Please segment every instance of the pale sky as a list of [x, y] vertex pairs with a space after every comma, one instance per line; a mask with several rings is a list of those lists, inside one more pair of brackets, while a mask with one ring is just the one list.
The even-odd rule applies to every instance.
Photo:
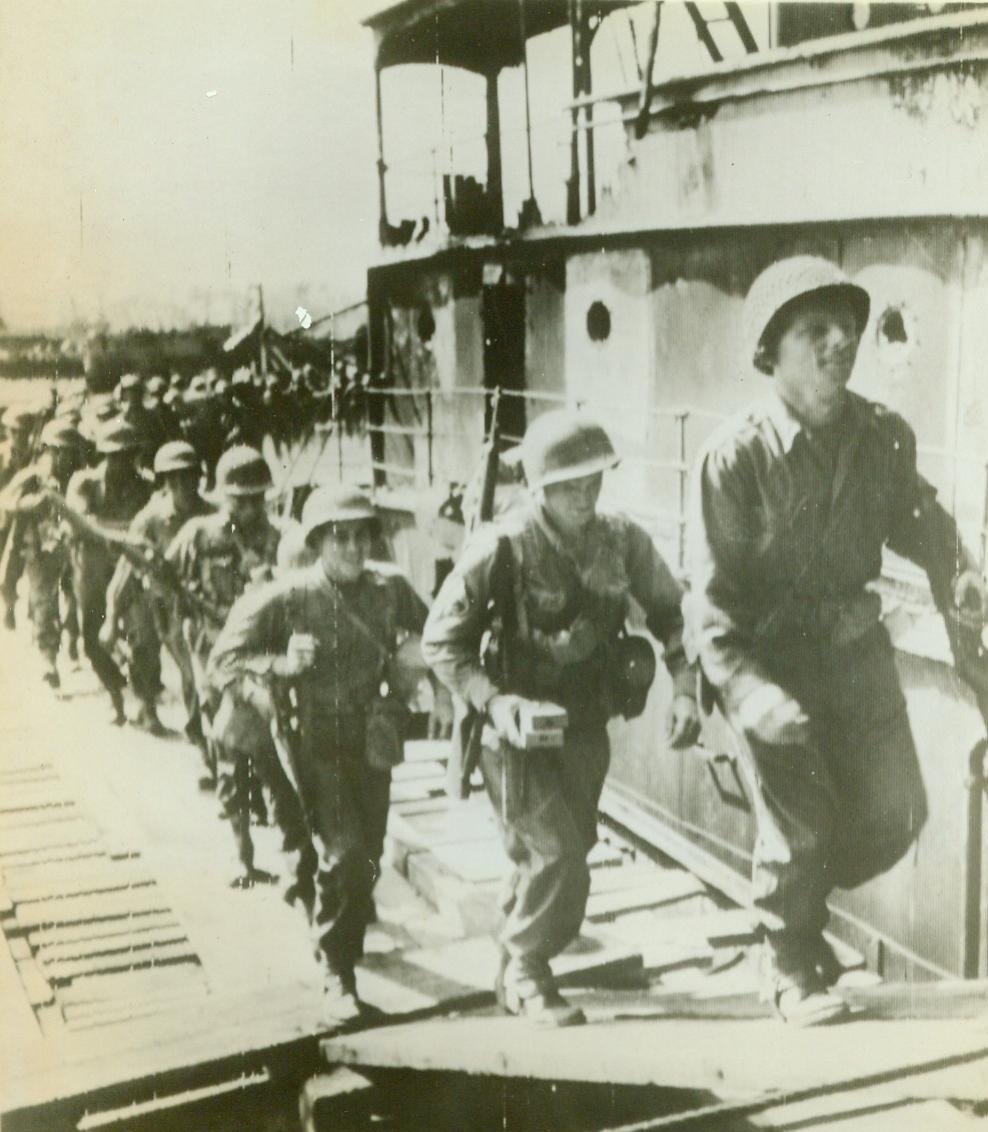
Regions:
[[[372, 34], [358, 22], [382, 0], [0, 0], [0, 316], [11, 329], [53, 328], [75, 318], [158, 327], [235, 319], [245, 310], [251, 289], [262, 282], [272, 320], [286, 326], [299, 302], [318, 316], [361, 297], [377, 240], [376, 146], [373, 101]], [[392, 220], [428, 214], [444, 167], [484, 175], [482, 83], [474, 76], [448, 73], [443, 86], [437, 68], [398, 68], [385, 74], [385, 123], [391, 173]], [[567, 29], [534, 40], [530, 50], [537, 189], [546, 219], [559, 212], [567, 159], [564, 107], [568, 94]], [[510, 221], [526, 191], [520, 70], [502, 75], [506, 212]], [[625, 22], [600, 33], [594, 48], [599, 87], [627, 85], [634, 73], [634, 48]], [[658, 70], [682, 70], [705, 62], [691, 29], [683, 35], [684, 13], [667, 4]], [[623, 135], [599, 131], [603, 171], [622, 159]], [[642, 6], [639, 42], [644, 39], [648, 5]]]

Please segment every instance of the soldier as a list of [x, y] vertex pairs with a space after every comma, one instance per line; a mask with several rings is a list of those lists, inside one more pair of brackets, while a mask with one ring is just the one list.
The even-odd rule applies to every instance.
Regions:
[[[137, 470], [136, 461], [142, 440], [124, 420], [114, 419], [102, 424], [96, 434], [96, 451], [103, 459], [95, 468], [78, 471], [69, 482], [65, 502], [87, 518], [112, 532], [123, 533], [136, 514], [147, 503], [153, 487]], [[119, 726], [125, 722], [123, 691], [126, 680], [110, 653], [100, 639], [100, 631], [105, 620], [107, 588], [114, 572], [117, 554], [111, 545], [82, 537], [73, 539], [70, 551], [75, 591], [81, 620], [81, 633], [85, 653], [97, 676], [110, 696], [113, 711], [112, 722]], [[139, 635], [128, 641], [132, 648], [142, 648], [143, 640]]]
[[880, 621], [881, 598], [868, 587], [879, 579], [885, 545], [925, 568], [941, 612], [969, 595], [984, 609], [984, 583], [932, 489], [917, 472], [915, 435], [899, 415], [846, 389], [869, 313], [869, 295], [824, 258], [802, 256], [773, 263], [753, 283], [744, 305], [744, 361], [775, 380], [770, 398], [718, 429], [701, 454], [692, 507], [690, 539], [691, 592], [686, 604], [688, 640], [726, 718], [738, 736], [755, 785], [758, 834], [754, 857], [754, 892], [772, 962], [766, 992], [782, 1019], [802, 1026], [832, 1021], [847, 1012], [842, 999], [828, 989], [842, 971], [822, 935], [827, 919], [826, 901], [834, 887], [853, 888], [887, 870], [907, 852], [926, 820], [925, 793], [888, 634]]
[[197, 375], [190, 382], [183, 395], [180, 410], [183, 437], [191, 444], [205, 464], [208, 484], [213, 485], [217, 463], [224, 450], [224, 423], [222, 409], [210, 392], [204, 375]]
[[[183, 702], [187, 714], [186, 735], [201, 747], [202, 735], [192, 663], [182, 631], [180, 614], [173, 600], [161, 593], [142, 593], [142, 581], [131, 562], [123, 555], [118, 562], [107, 592], [107, 615], [100, 637], [106, 648], [112, 647], [120, 627], [140, 625], [139, 638], [145, 646], [131, 658], [131, 684], [142, 705], [136, 722], [156, 735], [164, 730], [158, 718], [156, 702], [160, 684], [160, 645], [164, 643], [180, 674]], [[201, 464], [191, 445], [184, 441], [172, 441], [162, 446], [154, 457], [154, 472], [160, 488], [131, 522], [128, 533], [133, 540], [146, 544], [154, 552], [163, 556], [184, 524], [192, 518], [212, 514], [216, 509], [199, 494]]]
[[[266, 515], [265, 497], [272, 485], [270, 470], [262, 455], [248, 446], [236, 446], [226, 451], [217, 464], [216, 477], [221, 509], [214, 514], [192, 519], [179, 532], [166, 554], [191, 592], [209, 614], [185, 621], [185, 633], [191, 652], [205, 737], [203, 749], [208, 774], [199, 784], [205, 789], [215, 783], [223, 812], [233, 827], [245, 872], [237, 881], [245, 887], [268, 878], [254, 868], [249, 826], [250, 805], [257, 806], [262, 800], [249, 773], [248, 757], [255, 755], [238, 744], [223, 750], [220, 733], [227, 728], [215, 726], [221, 699], [206, 679], [206, 665], [214, 643], [234, 603], [250, 585], [270, 581], [281, 534]], [[239, 723], [225, 710], [220, 723]]]
[[[10, 407], [5, 412], [1, 421], [7, 436], [0, 448], [0, 489], [10, 483], [18, 473], [27, 467], [32, 457], [32, 439], [37, 421], [37, 413], [23, 407]], [[8, 514], [0, 522], [0, 548], [3, 552], [0, 558], [4, 567], [0, 570], [0, 594], [4, 607], [4, 627], [10, 630], [15, 628], [16, 585], [22, 568], [17, 547], [12, 543], [8, 546], [14, 517]]]
[[[626, 518], [596, 511], [604, 472], [619, 462], [605, 430], [581, 416], [562, 410], [545, 413], [526, 432], [521, 455], [531, 498], [528, 506], [477, 532], [442, 587], [428, 619], [423, 640], [424, 656], [439, 677], [483, 722], [480, 768], [514, 866], [500, 936], [502, 960], [495, 987], [501, 1007], [538, 1025], [561, 1026], [583, 1023], [583, 1014], [559, 994], [548, 963], [576, 937], [583, 920], [589, 888], [588, 854], [597, 840], [597, 808], [609, 762], [608, 716], [617, 712], [624, 690], [612, 684], [631, 596], [644, 609], [649, 630], [661, 641], [673, 688], [666, 737], [676, 747], [693, 742], [698, 732], [695, 685], [681, 645], [680, 589], [645, 531]], [[541, 706], [540, 700], [565, 709], [568, 721], [559, 749], [526, 751], [521, 719]], [[481, 665], [481, 642], [495, 637], [499, 664]]]
[[75, 427], [68, 420], [56, 419], [45, 424], [40, 436], [43, 455], [38, 462], [23, 469], [3, 492], [2, 507], [4, 513], [14, 519], [16, 536], [19, 540], [19, 553], [28, 582], [28, 609], [33, 631], [33, 639], [42, 656], [45, 666], [43, 678], [53, 689], [61, 686], [57, 663], [63, 623], [59, 610], [59, 593], [68, 565], [68, 552], [59, 517], [47, 493], [52, 491], [63, 494], [80, 461], [81, 439]]
[[218, 687], [240, 686], [242, 695], [258, 684], [294, 690], [299, 733], [289, 769], [295, 780], [309, 829], [310, 853], [302, 852], [297, 888], [311, 888], [315, 874], [313, 923], [326, 968], [327, 1005], [333, 1017], [344, 1022], [360, 1013], [353, 968], [362, 951], [365, 929], [373, 910], [372, 894], [383, 849], [390, 790], [391, 766], [401, 756], [400, 743], [379, 742], [382, 676], [403, 635], [420, 633], [427, 610], [406, 579], [394, 572], [383, 573], [366, 565], [377, 515], [369, 499], [354, 488], [317, 488], [306, 502], [301, 519], [305, 540], [320, 556], [312, 566], [286, 574], [272, 585], [247, 596], [234, 608], [212, 655], [211, 672]]

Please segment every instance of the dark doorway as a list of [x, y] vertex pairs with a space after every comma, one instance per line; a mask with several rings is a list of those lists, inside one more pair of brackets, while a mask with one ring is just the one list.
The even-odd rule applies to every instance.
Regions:
[[[525, 389], [525, 289], [523, 283], [510, 282], [503, 278], [498, 283], [482, 287], [482, 311], [484, 331], [484, 387], [490, 391], [498, 387], [507, 395], [501, 397], [499, 412], [499, 433], [503, 440], [502, 447], [510, 447], [520, 439], [526, 427], [525, 403], [522, 396], [512, 395], [523, 393]], [[488, 397], [485, 407], [485, 434], [490, 428], [491, 401]]]

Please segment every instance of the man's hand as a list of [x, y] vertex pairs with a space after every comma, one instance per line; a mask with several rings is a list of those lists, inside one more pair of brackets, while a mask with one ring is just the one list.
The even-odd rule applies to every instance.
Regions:
[[742, 702], [737, 714], [737, 721], [744, 732], [770, 745], [795, 745], [806, 742], [809, 737], [809, 719], [798, 702], [776, 685], [769, 684], [759, 688], [749, 694]]
[[313, 635], [304, 633], [293, 633], [288, 642], [286, 656], [280, 659], [275, 669], [277, 675], [289, 678], [299, 675], [311, 668], [315, 661], [317, 642]]
[[673, 748], [679, 749], [693, 745], [699, 737], [701, 728], [699, 712], [695, 699], [691, 696], [679, 694], [674, 697], [668, 711], [666, 721], [666, 739]]
[[116, 616], [108, 612], [105, 618], [104, 622], [99, 631], [98, 638], [101, 645], [106, 649], [112, 649], [117, 639], [117, 629]]
[[487, 704], [487, 713], [491, 723], [502, 740], [517, 748], [524, 748], [524, 741], [520, 727], [520, 711], [524, 704], [534, 702], [517, 695], [497, 694]]
[[954, 601], [962, 620], [971, 622], [973, 628], [980, 630], [988, 618], [988, 591], [983, 578], [978, 570], [971, 568], [960, 573], [954, 581], [953, 591]]

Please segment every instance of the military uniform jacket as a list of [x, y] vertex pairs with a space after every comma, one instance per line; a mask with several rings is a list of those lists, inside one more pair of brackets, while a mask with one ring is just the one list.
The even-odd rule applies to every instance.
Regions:
[[37, 462], [21, 470], [0, 494], [0, 510], [7, 517], [21, 516], [22, 522], [18, 524], [20, 550], [26, 558], [42, 555], [61, 555], [67, 557], [67, 544], [61, 520], [51, 502], [45, 499], [43, 492], [50, 491], [63, 495], [66, 487], [52, 475], [48, 459], [44, 457]]
[[[428, 618], [423, 640], [424, 658], [445, 685], [479, 711], [499, 689], [559, 703], [575, 715], [606, 715], [603, 686], [608, 644], [618, 636], [628, 618], [633, 598], [644, 612], [648, 629], [664, 645], [663, 657], [678, 693], [694, 695], [694, 682], [682, 647], [681, 589], [645, 531], [629, 519], [615, 514], [596, 514], [574, 552], [563, 545], [542, 509], [533, 504], [478, 532], [443, 585]], [[510, 540], [518, 635], [512, 646], [521, 652], [516, 666], [522, 682], [517, 688], [498, 689], [480, 664], [481, 639], [489, 626], [493, 568], [499, 537]]]
[[250, 585], [270, 581], [281, 531], [265, 517], [251, 532], [238, 528], [225, 512], [190, 519], [179, 531], [166, 554], [193, 595], [201, 599], [215, 614], [215, 624], [206, 622], [196, 627], [197, 650], [205, 654], [212, 646], [233, 605]]
[[[167, 490], [158, 490], [131, 522], [127, 532], [132, 539], [148, 544], [161, 554], [165, 554], [179, 531], [190, 519], [215, 513], [215, 507], [197, 494], [192, 511], [180, 513], [176, 511], [171, 495]], [[122, 614], [140, 582], [131, 563], [122, 556], [118, 561], [108, 592], [108, 603], [118, 615]]]
[[729, 713], [755, 688], [771, 682], [763, 659], [795, 644], [835, 646], [851, 644], [879, 622], [880, 597], [864, 588], [880, 576], [884, 546], [924, 567], [941, 605], [963, 556], [954, 522], [936, 502], [934, 489], [917, 472], [915, 435], [904, 420], [886, 407], [850, 393], [844, 414], [833, 430], [813, 432], [801, 425], [777, 396], [737, 417], [715, 433], [702, 451], [693, 492], [689, 531], [690, 594], [684, 603], [689, 650], [700, 657], [705, 677], [719, 690]]
[[[339, 586], [329, 580], [320, 561], [310, 566], [290, 573], [271, 584], [245, 595], [234, 607], [216, 643], [209, 663], [208, 676], [216, 689], [222, 690], [248, 675], [267, 679], [277, 658], [284, 656], [292, 633], [312, 634], [317, 642], [314, 666], [293, 681], [299, 691], [301, 715], [311, 722], [330, 717], [361, 714], [379, 692], [385, 655], [394, 650], [402, 635], [421, 633], [427, 609], [403, 574], [369, 566], [352, 585]], [[353, 614], [364, 630], [348, 615]]]
[[[114, 484], [108, 484], [106, 476], [106, 464], [102, 463], [96, 467], [76, 472], [69, 481], [65, 498], [69, 505], [106, 527], [122, 532], [141, 508], [146, 504], [153, 490], [149, 482], [136, 473]], [[70, 540], [70, 551], [74, 567], [80, 574], [80, 585], [85, 586], [90, 576], [94, 584], [104, 587], [117, 555], [115, 550], [91, 540], [75, 537]]]

